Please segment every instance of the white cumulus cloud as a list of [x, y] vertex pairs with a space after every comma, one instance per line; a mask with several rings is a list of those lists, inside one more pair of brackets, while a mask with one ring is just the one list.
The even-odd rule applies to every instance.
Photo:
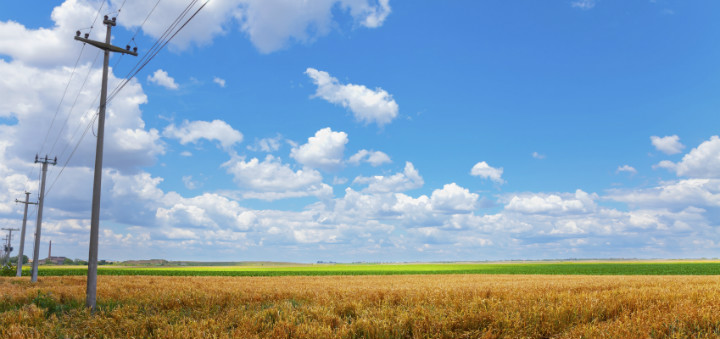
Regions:
[[[391, 12], [389, 0], [317, 0], [309, 1], [265, 0], [219, 0], [209, 2], [202, 10], [171, 42], [171, 47], [175, 49], [184, 49], [193, 44], [200, 46], [210, 44], [213, 38], [226, 34], [230, 27], [237, 27], [246, 34], [255, 47], [262, 53], [270, 53], [281, 49], [292, 43], [310, 43], [337, 28], [336, 14], [349, 17], [357, 26], [372, 28], [380, 27]], [[146, 22], [143, 22], [155, 5], [155, 1], [135, 0], [111, 0], [112, 8], [119, 8], [123, 3], [122, 14], [118, 19], [118, 24], [134, 30], [141, 25], [143, 32], [156, 39], [164, 34], [165, 30], [188, 4], [181, 1], [161, 1]], [[83, 18], [93, 18], [97, 7], [93, 4]], [[200, 2], [191, 7], [190, 14], [200, 7]], [[67, 0], [72, 3], [86, 3], [82, 0]]]
[[357, 165], [362, 162], [370, 163], [374, 168], [385, 163], [390, 163], [391, 161], [390, 157], [386, 154], [380, 151], [370, 151], [363, 149], [355, 154], [349, 158], [348, 162]]
[[686, 208], [688, 206], [692, 206], [703, 208], [711, 207], [716, 208], [720, 207], [720, 179], [685, 179], [677, 181], [664, 182], [655, 187], [640, 189], [611, 190], [607, 197], [608, 199], [627, 203], [634, 207], [661, 209], [667, 208], [675, 210]]
[[433, 210], [449, 213], [468, 213], [474, 210], [479, 197], [477, 193], [472, 193], [467, 189], [460, 186], [455, 183], [451, 183], [443, 186], [443, 188], [434, 190], [431, 196], [430, 200]]
[[229, 173], [233, 175], [235, 181], [243, 192], [243, 196], [247, 198], [255, 198], [267, 200], [273, 200], [285, 198], [311, 196], [325, 196], [332, 195], [332, 189], [329, 185], [322, 183], [322, 175], [314, 169], [308, 168], [295, 171], [287, 164], [283, 164], [279, 158], [268, 155], [263, 161], [253, 158], [247, 161], [242, 157], [235, 156], [223, 165]]
[[[81, 42], [70, 40], [75, 34], [75, 30], [82, 27], [90, 27], [97, 10], [96, 4], [80, 0], [68, 0], [53, 9], [51, 16], [55, 26], [48, 28], [28, 29], [21, 24], [11, 20], [5, 21], [0, 21], [0, 55], [8, 55], [16, 60], [21, 60], [29, 66], [52, 67], [62, 65], [71, 65], [78, 56], [82, 46]], [[90, 37], [91, 39], [104, 41], [104, 29], [95, 29]], [[84, 53], [83, 62], [94, 59], [95, 53]]]
[[505, 181], [502, 179], [503, 169], [502, 167], [498, 168], [494, 168], [489, 165], [484, 161], [479, 162], [472, 167], [470, 174], [474, 176], [478, 176], [484, 179], [489, 179], [499, 184], [503, 184]]
[[369, 177], [358, 176], [353, 181], [354, 184], [367, 184], [368, 186], [362, 191], [367, 192], [375, 192], [379, 193], [390, 192], [400, 192], [420, 188], [424, 183], [423, 179], [415, 168], [412, 163], [407, 162], [402, 173], [397, 173], [390, 176], [381, 176], [381, 175]]
[[366, 124], [375, 123], [379, 126], [389, 123], [398, 115], [398, 105], [388, 92], [380, 88], [373, 90], [362, 85], [348, 84], [342, 84], [328, 73], [311, 68], [308, 68], [305, 73], [311, 78], [317, 87], [316, 96], [320, 97], [331, 103], [338, 104], [349, 109], [353, 114], [355, 119]]
[[[2, 96], [0, 103], [0, 117], [10, 117], [18, 120], [16, 125], [1, 125], [0, 139], [8, 140], [13, 146], [8, 149], [13, 154], [21, 156], [38, 152], [57, 155], [61, 163], [67, 160], [71, 152], [75, 149], [72, 160], [74, 166], [90, 166], [94, 165], [95, 141], [93, 137], [86, 137], [78, 144], [82, 131], [92, 122], [97, 106], [97, 92], [79, 90], [83, 81], [76, 74], [88, 75], [84, 88], [101, 88], [102, 70], [90, 68], [90, 64], [79, 65], [75, 71], [76, 77], [68, 84], [72, 68], [66, 67], [41, 68], [27, 65], [23, 60], [14, 60], [10, 62], [0, 59], [0, 92]], [[165, 153], [164, 146], [157, 129], [147, 128], [142, 117], [141, 105], [147, 102], [147, 97], [136, 79], [132, 79], [107, 107], [107, 120], [113, 122], [106, 124], [105, 166], [126, 170], [133, 170], [139, 166], [150, 166], [155, 162], [157, 155]], [[114, 88], [121, 81], [111, 72], [108, 77], [108, 88]], [[37, 134], [39, 130], [48, 133], [46, 138], [33, 138], [29, 141], [21, 142], [16, 141]], [[68, 92], [76, 100], [61, 100], [66, 87]], [[59, 112], [53, 124], [52, 112]]]
[[680, 153], [686, 147], [681, 143], [679, 141], [679, 137], [676, 135], [662, 137], [654, 136], [650, 136], [651, 142], [656, 149], [666, 154], [670, 155]]
[[302, 1], [268, 0], [240, 0], [238, 9], [234, 13], [235, 18], [240, 22], [241, 30], [247, 34], [254, 45], [263, 53], [269, 53], [283, 48], [291, 41], [304, 43], [310, 42], [319, 37], [328, 34], [334, 25], [333, 14], [336, 10], [347, 11], [355, 22], [369, 28], [376, 28], [381, 26], [391, 11], [388, 0], [324, 0]]
[[210, 122], [204, 121], [191, 121], [184, 120], [181, 126], [176, 126], [172, 124], [166, 127], [163, 132], [163, 136], [178, 139], [182, 145], [189, 143], [197, 143], [200, 139], [217, 140], [224, 149], [228, 149], [235, 144], [243, 141], [243, 134], [234, 129], [228, 124], [221, 120], [214, 120]]
[[175, 90], [179, 88], [179, 87], [173, 78], [169, 76], [167, 72], [161, 69], [157, 69], [153, 74], [148, 76], [147, 78], [150, 83], [154, 83], [165, 88]]
[[595, 201], [597, 198], [597, 194], [589, 194], [579, 189], [573, 194], [566, 193], [560, 194], [548, 194], [542, 193], [513, 195], [505, 206], [505, 210], [529, 214], [556, 214], [579, 213], [587, 213], [593, 211], [596, 207]]
[[328, 127], [317, 131], [313, 137], [308, 138], [308, 142], [292, 149], [290, 155], [293, 158], [299, 163], [310, 167], [330, 171], [336, 170], [342, 167], [345, 146], [348, 142], [348, 138], [346, 132], [334, 132]]
[[678, 176], [684, 176], [694, 178], [720, 178], [720, 138], [717, 136], [712, 136], [709, 140], [705, 141], [685, 155], [680, 162], [679, 161], [674, 168]]

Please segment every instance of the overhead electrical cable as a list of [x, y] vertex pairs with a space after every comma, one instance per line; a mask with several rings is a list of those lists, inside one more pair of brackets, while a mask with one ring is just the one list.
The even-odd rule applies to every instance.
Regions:
[[[133, 44], [137, 46], [135, 42], [135, 38], [144, 25], [157, 7], [161, 0], [158, 0], [148, 14], [143, 21], [140, 26], [137, 27], [134, 34], [127, 44], [128, 45], [132, 42]], [[116, 69], [118, 65], [123, 59], [124, 53], [121, 53], [111, 68]], [[124, 7], [125, 0], [121, 6], [121, 9], [123, 5]], [[120, 9], [117, 11], [120, 12]]]
[[[62, 126], [55, 139], [55, 141], [52, 146], [49, 153], [52, 153], [57, 143], [66, 127], [70, 117], [71, 116], [79, 98], [95, 65], [102, 51], [98, 50], [95, 58], [91, 66], [90, 66], [82, 84], [80, 87], [73, 103], [69, 110], [65, 120]], [[70, 143], [70, 141], [67, 142]]]
[[108, 103], [112, 101], [119, 91], [123, 89], [152, 59], [188, 24], [207, 4], [209, 0], [204, 2], [179, 28], [175, 29], [192, 8], [199, 0], [193, 0], [173, 22], [163, 34], [156, 41], [150, 49], [140, 61], [130, 71], [123, 82], [112, 91], [107, 100]]
[[50, 124], [47, 131], [44, 139], [41, 145], [39, 153], [43, 153], [44, 146], [48, 139], [50, 132], [52, 129], [63, 102], [73, 78], [75, 71], [83, 53], [85, 45], [83, 45], [77, 58], [66, 85], [61, 98], [58, 104]]
[[[85, 44], [83, 44], [74, 65], [69, 78], [66, 85], [59, 103], [58, 103], [57, 107], [42, 143], [35, 155], [42, 154], [46, 144], [53, 126], [66, 95], [69, 87], [85, 48]], [[91, 32], [104, 6], [104, 1], [102, 1], [96, 13], [96, 15], [94, 19], [92, 24], [89, 29], [89, 32]], [[26, 192], [29, 185], [33, 172], [37, 168], [33, 165], [26, 175]], [[41, 170], [37, 169], [39, 177]]]
[[99, 100], [100, 94], [99, 92], [95, 98], [84, 112], [85, 112], [80, 118], [80, 120], [76, 126], [75, 130], [73, 131], [72, 136], [69, 142], [65, 146], [60, 154], [61, 159], [65, 153], [70, 145], [72, 144], [72, 140], [74, 140], [83, 125], [83, 121], [87, 117], [93, 114], [97, 114], [97, 109], [93, 107], [97, 107]]
[[[48, 138], [61, 107], [76, 70], [85, 48], [85, 44], [83, 44], [74, 65], [69, 78], [66, 85], [59, 103], [58, 104], [54, 114], [53, 118], [42, 143], [38, 153], [43, 153], [44, 148]], [[102, 1], [97, 11], [96, 15], [90, 28], [90, 32], [92, 31], [102, 9], [105, 3], [106, 2]]]
[[[166, 30], [163, 34], [155, 43], [151, 49], [139, 63], [128, 73], [129, 77], [127, 77], [115, 88], [106, 102], [106, 105], [116, 96], [118, 92], [124, 88], [126, 84], [142, 70], [170, 41], [208, 4], [209, 0], [205, 1], [179, 28], [175, 29], [192, 8], [199, 0], [192, 0], [191, 2]], [[93, 117], [87, 125], [80, 138], [75, 144], [73, 150], [68, 157], [57, 175], [46, 192], [45, 196], [50, 192], [77, 150], [88, 131], [92, 128], [99, 114], [96, 111]], [[160, 2], [160, 0], [158, 0], [153, 8], [141, 25], [142, 27]], [[70, 143], [68, 143], [62, 153], [63, 155]], [[133, 40], [139, 31], [140, 26], [134, 35]]]
[[136, 30], [134, 34], [131, 39], [131, 41], [134, 41], [135, 38], [144, 25], [155, 10], [159, 4], [161, 0], [158, 0], [155, 4], [151, 10], [145, 18], [141, 24]]
[[99, 114], [94, 114], [92, 119], [87, 125], [83, 133], [70, 154], [64, 163], [57, 176], [56, 176], [44, 195], [46, 196], [50, 193], [55, 184], [72, 158], [88, 131], [94, 124]]
[[[127, 74], [130, 75], [120, 83], [113, 91], [106, 102], [106, 106], [127, 84], [178, 34], [211, 0], [205, 1], [179, 28], [175, 29], [199, 0], [192, 0], [165, 31], [161, 37], [157, 39], [149, 51], [137, 65]], [[79, 139], [57, 175], [44, 195], [47, 195], [55, 185], [85, 137], [87, 133], [93, 126], [98, 117], [98, 113], [96, 111], [92, 119], [88, 123]], [[153, 8], [143, 22], [141, 26], [142, 27], [160, 2], [160, 0], [158, 0]], [[70, 143], [68, 143], [62, 153], [63, 155]], [[139, 27], [135, 34], [136, 36], [139, 31]]]

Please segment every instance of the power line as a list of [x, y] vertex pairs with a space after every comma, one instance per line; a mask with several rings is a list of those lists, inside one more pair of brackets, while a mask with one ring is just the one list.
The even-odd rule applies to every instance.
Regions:
[[[59, 103], [57, 107], [50, 125], [47, 130], [46, 134], [37, 154], [43, 153], [43, 150], [53, 126], [58, 113], [63, 102], [78, 64], [81, 58], [85, 48], [84, 44], [81, 49], [77, 58], [70, 76], [68, 80]], [[103, 1], [96, 12], [96, 14], [92, 24], [89, 29], [89, 32], [91, 32], [104, 6], [104, 1]], [[30, 179], [35, 168], [33, 165], [28, 172], [26, 176], [27, 180], [25, 185], [26, 191], [30, 189], [29, 187]], [[38, 168], [38, 177], [41, 171]]]
[[88, 131], [94, 124], [97, 119], [98, 115], [94, 113], [94, 116], [88, 124], [83, 133], [65, 162], [57, 175], [54, 179], [47, 191], [46, 196], [50, 193], [55, 184], [61, 175], [78, 148]]
[[[136, 30], [133, 36], [130, 40], [130, 41], [134, 41], [135, 37], [136, 37], [140, 30], [144, 25], [155, 10], [159, 4], [161, 0], [158, 0], [145, 18], [141, 24]], [[65, 153], [68, 147], [72, 144], [72, 140], [74, 139], [77, 134], [78, 130], [81, 125], [79, 123], [74, 132], [73, 133], [71, 138], [63, 149], [63, 150], [60, 154], [61, 158]], [[77, 149], [80, 142], [87, 132], [87, 128], [86, 128], [82, 135], [81, 139], [78, 142], [74, 148], [74, 149], [71, 155], [67, 158], [66, 165], [72, 156]], [[123, 54], [121, 54], [117, 61], [115, 63], [113, 67], [114, 68], [117, 66], [122, 59]], [[187, 10], [198, 0], [194, 0], [186, 9], [183, 13], [187, 13]], [[124, 7], [125, 1], [123, 1], [118, 12]], [[97, 53], [95, 61], [93, 62], [93, 66], [94, 65], [100, 52]], [[90, 105], [94, 106], [94, 104], [99, 98], [99, 92], [98, 94], [98, 98]], [[117, 91], [120, 84], [115, 88], [117, 89], [112, 92], [116, 94]], [[81, 89], [78, 93], [78, 95], [79, 95], [82, 88]], [[174, 21], [176, 22], [179, 20], [177, 19]], [[94, 120], [98, 117], [96, 117], [92, 119]], [[58, 180], [55, 178], [54, 182]], [[87, 77], [86, 75], [86, 79], [85, 81], [87, 81]], [[83, 88], [85, 84], [85, 82], [84, 81]], [[88, 74], [88, 76], [90, 71], [89, 69]], [[64, 128], [66, 126], [63, 126], [63, 130]], [[62, 170], [59, 172], [62, 173]], [[165, 31], [169, 31], [169, 29]], [[68, 114], [68, 118], [69, 120], [69, 116]], [[63, 166], [64, 170], [65, 166]], [[87, 109], [90, 110], [90, 108]], [[97, 15], [96, 18], [97, 20]]]
[[119, 16], [120, 13], [126, 2], [126, 0], [123, 0], [123, 1], [117, 12], [118, 12], [118, 15], [115, 17]]
[[71, 82], [78, 64], [80, 60], [84, 50], [84, 44], [77, 58], [71, 73], [64, 90], [60, 101], [58, 104], [50, 124], [47, 131], [44, 139], [41, 145], [39, 153], [43, 153], [43, 149], [57, 117], [59, 111], [66, 95]]
[[[152, 13], [159, 2], [161, 0], [158, 0], [158, 1], [140, 26], [136, 31], [132, 38], [128, 41], [128, 45], [131, 41], [137, 46], [138, 45], [134, 43], [134, 39], [137, 34], [144, 24], [145, 22]], [[124, 54], [120, 54], [120, 55], [115, 62], [112, 67], [114, 70], [118, 65], [122, 60], [124, 55]], [[123, 7], [124, 7], [126, 0], [124, 0], [121, 5], [118, 9], [116, 13], [117, 13], [116, 18], [120, 16]], [[99, 93], [98, 96], [99, 98]]]
[[96, 15], [90, 28], [90, 33], [94, 27], [95, 24], [105, 3], [106, 2], [102, 1], [100, 7], [99, 6], [97, 13], [96, 11]]
[[[45, 137], [41, 145], [40, 149], [38, 153], [43, 153], [44, 148], [57, 116], [66, 95], [71, 82], [78, 64], [81, 58], [85, 48], [85, 45], [83, 45], [79, 53], [73, 68], [70, 76], [68, 80], [59, 103], [58, 104]], [[104, 5], [104, 0], [98, 9], [94, 20], [90, 28], [90, 32], [91, 32]]]
[[197, 2], [197, 0], [193, 0], [175, 19], [154, 43], [145, 54], [127, 74], [125, 77], [125, 81], [119, 84], [114, 88], [109, 97], [113, 98], [130, 80], [133, 77], [142, 69], [141, 65], [156, 55], [159, 51], [163, 42], [169, 34], [189, 11], [192, 6]]
[[[129, 45], [131, 41], [136, 47], [135, 38], [139, 32], [144, 26], [144, 25], [155, 10], [159, 4], [161, 0], [158, 0], [140, 25], [138, 26], [130, 40], [128, 40], [127, 44]], [[123, 58], [124, 54], [120, 54], [120, 55], [117, 59], [112, 68], [115, 69], [120, 62]], [[118, 17], [120, 13], [120, 11], [124, 5], [125, 1], [123, 1], [123, 3], [118, 11]]]
[[158, 0], [143, 21], [140, 26], [136, 29], [135, 33], [131, 39], [131, 41], [134, 41], [135, 37], [136, 37], [140, 30], [144, 25], [155, 10], [159, 4], [161, 0]]
[[[110, 102], [130, 81], [195, 17], [207, 4], [209, 0], [205, 1], [180, 27], [175, 30], [184, 17], [186, 17], [194, 5], [197, 4], [198, 0], [192, 0], [188, 6], [179, 14], [173, 22], [155, 42], [148, 53], [128, 72], [128, 76], [118, 85], [108, 97], [106, 104]], [[65, 161], [59, 172], [55, 177], [49, 188], [45, 194], [49, 194], [71, 160], [87, 133], [94, 124], [98, 117], [96, 112], [85, 128], [82, 134], [74, 146], [72, 151]], [[146, 17], [131, 39], [133, 41], [138, 32], [147, 21], [157, 7], [161, 0], [158, 0]], [[70, 140], [73, 140], [81, 124], [78, 124]], [[71, 142], [68, 142], [61, 153], [61, 158], [66, 151]], [[121, 60], [119, 59], [115, 65]], [[85, 80], [87, 82], [87, 75]]]
[[[73, 131], [72, 136], [70, 140], [74, 140], [83, 124], [82, 123], [83, 118], [88, 115], [87, 112], [93, 112], [93, 114], [97, 114], [97, 109], [92, 108], [98, 106], [99, 99], [100, 97], [100, 93], [98, 92], [94, 100], [93, 100], [85, 111], [86, 113], [82, 116], [81, 116], [80, 120], [76, 126], [75, 130]], [[63, 149], [60, 156], [64, 155], [67, 149], [71, 144], [71, 142], [68, 142]]]
[[[80, 95], [95, 64], [96, 63], [100, 53], [100, 51], [98, 51], [93, 62], [89, 68], [85, 78], [71, 107], [66, 118], [62, 128], [58, 133], [50, 152], [51, 153], [60, 137], [61, 137], [62, 132], [66, 126], [69, 119]], [[89, 29], [88, 35], [91, 33], [106, 1], [102, 1], [97, 11], [94, 19], [92, 24]], [[126, 0], [124, 0], [119, 9], [118, 10], [118, 14], [124, 5]], [[85, 48], [86, 44], [83, 44], [81, 52]], [[79, 55], [78, 60], [79, 62], [80, 57]], [[75, 68], [77, 65], [77, 60], [76, 62]], [[50, 128], [52, 128], [52, 122]], [[42, 154], [42, 148], [40, 152]], [[52, 121], [54, 122], [55, 117]], [[108, 5], [110, 1], [108, 0]], [[59, 110], [60, 103], [58, 107]], [[70, 142], [69, 140], [68, 146]], [[66, 90], [67, 92], [67, 85]], [[69, 87], [69, 81], [68, 84]]]
[[86, 84], [89, 77], [92, 72], [94, 66], [97, 61], [101, 51], [97, 51], [95, 59], [89, 68], [87, 73], [81, 86], [80, 87], [73, 103], [69, 110], [65, 120], [49, 152], [49, 153], [53, 153], [55, 147], [59, 139], [60, 139], [65, 128], [66, 127], [70, 117], [71, 116], [79, 98]]
[[178, 29], [175, 29], [192, 8], [199, 0], [192, 0], [190, 4], [180, 13], [165, 31], [155, 42], [150, 49], [140, 61], [130, 70], [126, 76], [124, 81], [115, 88], [108, 98], [108, 102], [112, 101], [119, 91], [123, 89], [156, 55], [183, 29], [207, 4], [209, 0], [205, 1]]

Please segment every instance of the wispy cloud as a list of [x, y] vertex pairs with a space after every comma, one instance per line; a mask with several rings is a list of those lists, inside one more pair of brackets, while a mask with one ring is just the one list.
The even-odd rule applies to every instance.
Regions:
[[538, 159], [544, 159], [546, 156], [543, 154], [541, 154], [537, 152], [533, 152], [532, 155], [533, 158]]
[[616, 173], [625, 172], [629, 173], [632, 175], [636, 174], [637, 172], [637, 171], [634, 167], [627, 165], [622, 165], [624, 166], [619, 166], [616, 171]]
[[370, 164], [374, 167], [376, 167], [382, 164], [392, 162], [388, 155], [380, 151], [370, 151], [363, 149], [355, 154], [349, 158], [348, 162], [352, 164], [357, 165], [362, 162], [366, 162]]
[[224, 88], [226, 85], [226, 80], [223, 79], [218, 77], [214, 77], [213, 80], [213, 82], [217, 84], [222, 88]]
[[571, 2], [571, 7], [576, 8], [583, 10], [589, 10], [595, 7], [597, 1], [593, 0], [576, 0]]

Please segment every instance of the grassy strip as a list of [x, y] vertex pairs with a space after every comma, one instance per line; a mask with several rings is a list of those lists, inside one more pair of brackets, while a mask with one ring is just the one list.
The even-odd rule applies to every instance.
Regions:
[[[398, 275], [421, 274], [537, 274], [560, 275], [720, 275], [720, 262], [679, 262], [677, 263], [539, 263], [521, 264], [517, 263], [499, 264], [415, 264], [393, 265], [322, 265], [306, 267], [203, 267], [173, 268], [101, 267], [97, 270], [99, 275], [197, 276], [321, 276], [344, 275]], [[75, 267], [40, 267], [38, 274], [42, 276], [62, 276], [85, 275], [88, 269]], [[24, 270], [23, 275], [30, 273]]]

